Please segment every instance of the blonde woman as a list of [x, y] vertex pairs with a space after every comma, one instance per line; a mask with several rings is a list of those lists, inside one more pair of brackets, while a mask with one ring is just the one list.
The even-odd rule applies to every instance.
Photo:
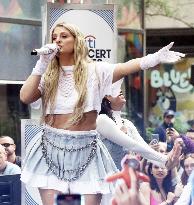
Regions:
[[43, 130], [35, 136], [34, 143], [26, 157], [25, 163], [21, 177], [22, 181], [30, 186], [39, 188], [40, 193], [43, 205], [53, 205], [54, 201], [54, 195], [58, 192], [63, 192], [78, 193], [87, 195], [85, 205], [100, 205], [100, 194], [111, 193], [111, 186], [103, 181], [107, 173], [116, 172], [117, 170], [106, 148], [100, 139], [99, 134], [96, 130], [96, 119], [101, 107], [102, 98], [106, 95], [111, 95], [111, 89], [112, 83], [117, 81], [127, 75], [138, 71], [144, 69], [155, 66], [164, 61], [175, 62], [185, 55], [168, 50], [172, 47], [172, 43], [155, 53], [144, 57], [131, 60], [125, 63], [116, 64], [112, 64], [100, 62], [96, 63], [92, 62], [88, 57], [88, 51], [83, 34], [74, 25], [63, 23], [56, 25], [51, 34], [53, 44], [45, 45], [54, 51], [50, 54], [41, 56], [35, 67], [21, 89], [20, 95], [21, 101], [27, 104], [31, 103], [41, 98], [43, 103], [43, 113], [42, 117], [43, 123]]

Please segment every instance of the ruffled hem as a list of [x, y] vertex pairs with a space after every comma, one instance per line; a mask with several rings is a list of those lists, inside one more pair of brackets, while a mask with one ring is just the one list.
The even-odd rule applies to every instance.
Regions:
[[83, 181], [81, 177], [78, 181], [68, 182], [59, 179], [54, 175], [48, 175], [50, 176], [44, 175], [38, 175], [30, 172], [24, 169], [22, 172], [21, 177], [21, 181], [31, 187], [39, 188], [44, 189], [53, 189], [59, 191], [63, 193], [69, 193], [76, 194], [74, 193], [81, 194], [95, 194], [99, 193], [104, 194], [108, 194], [113, 193], [114, 189], [114, 184], [112, 183], [108, 183], [103, 180], [96, 181], [94, 180], [90, 180], [95, 176], [95, 172], [93, 177], [91, 173], [84, 173], [89, 176], [87, 181]]

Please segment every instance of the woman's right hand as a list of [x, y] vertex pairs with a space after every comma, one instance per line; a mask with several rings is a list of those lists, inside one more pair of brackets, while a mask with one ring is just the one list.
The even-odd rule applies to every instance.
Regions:
[[51, 43], [53, 44], [48, 44], [44, 45], [41, 49], [48, 49], [50, 51], [49, 54], [44, 54], [40, 55], [40, 61], [43, 63], [48, 64], [55, 56], [59, 50], [59, 48], [57, 44], [55, 43]]
[[166, 137], [168, 142], [173, 141], [174, 143], [175, 139], [176, 139], [180, 137], [179, 133], [178, 132], [178, 131], [173, 128], [167, 128], [166, 131]]
[[48, 44], [44, 45], [41, 49], [49, 49], [53, 51], [54, 52], [52, 52], [48, 54], [42, 54], [41, 53], [40, 58], [37, 62], [34, 68], [33, 67], [32, 75], [41, 75], [39, 76], [43, 75], [46, 70], [48, 65], [50, 62], [56, 55], [59, 49], [57, 45], [57, 44], [53, 43], [55, 44]]

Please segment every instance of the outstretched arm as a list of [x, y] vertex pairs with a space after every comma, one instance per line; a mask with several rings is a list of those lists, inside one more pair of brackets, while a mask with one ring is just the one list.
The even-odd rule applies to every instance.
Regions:
[[115, 122], [106, 115], [102, 114], [97, 117], [97, 131], [104, 137], [112, 141], [117, 144], [126, 148], [132, 151], [139, 153], [145, 158], [155, 163], [156, 165], [156, 163], [160, 166], [165, 166], [165, 165], [167, 161], [167, 156], [155, 151], [145, 142], [144, 143], [137, 141], [134, 140], [122, 131], [119, 128], [115, 123], [113, 123]]
[[113, 82], [115, 82], [127, 75], [134, 73], [140, 70], [144, 70], [155, 66], [161, 63], [174, 63], [181, 59], [181, 57], [184, 57], [185, 55], [185, 54], [178, 52], [170, 51], [170, 50], [174, 43], [172, 41], [170, 44], [164, 47], [158, 51], [152, 54], [150, 54], [144, 57], [140, 58], [133, 59], [128, 61], [127, 62], [118, 64], [114, 71], [113, 78]]

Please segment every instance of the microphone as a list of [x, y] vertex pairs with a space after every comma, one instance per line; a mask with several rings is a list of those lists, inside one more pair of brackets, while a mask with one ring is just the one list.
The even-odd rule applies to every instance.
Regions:
[[57, 49], [58, 52], [59, 50], [59, 49], [57, 45], [58, 44], [46, 44], [46, 45], [42, 47], [39, 49], [35, 49], [31, 51], [31, 55], [47, 55], [52, 53]]

